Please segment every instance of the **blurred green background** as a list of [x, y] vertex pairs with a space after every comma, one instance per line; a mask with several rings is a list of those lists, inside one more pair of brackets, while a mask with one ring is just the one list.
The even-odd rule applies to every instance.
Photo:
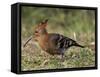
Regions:
[[[75, 9], [52, 8], [40, 7], [29, 7], [23, 6], [21, 11], [21, 15], [22, 35], [22, 45], [34, 32], [35, 27], [42, 21], [46, 19], [50, 20], [48, 22], [47, 31], [50, 33], [56, 33], [63, 34], [63, 35], [71, 38], [75, 40], [84, 45], [88, 45], [95, 41], [95, 10], [91, 10]], [[46, 65], [45, 66], [45, 55], [43, 51], [42, 52], [40, 47], [39, 49], [39, 46], [33, 43], [35, 42], [32, 41], [31, 40], [26, 48], [22, 48], [22, 62], [21, 67], [22, 65], [22, 70], [28, 70], [44, 69], [62, 68], [83, 67], [87, 67], [96, 65], [95, 64], [95, 51], [88, 47], [84, 49], [74, 48], [72, 48], [67, 51], [70, 51], [66, 53], [67, 57], [67, 58], [70, 57], [69, 59], [67, 59], [63, 62], [62, 62], [55, 58], [57, 57], [52, 58], [52, 57], [49, 58]], [[74, 59], [73, 56], [77, 56], [78, 54], [79, 58], [75, 59], [77, 58]], [[41, 63], [43, 63], [44, 61], [44, 64]], [[46, 55], [48, 55], [47, 53]]]

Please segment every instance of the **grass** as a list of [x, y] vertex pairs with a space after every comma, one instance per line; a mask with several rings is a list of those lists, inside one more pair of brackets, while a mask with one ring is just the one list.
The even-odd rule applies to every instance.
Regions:
[[31, 42], [25, 47], [27, 48], [24, 48], [22, 52], [22, 58], [21, 56], [22, 60], [21, 66], [23, 67], [21, 69], [25, 71], [26, 70], [31, 70], [46, 69], [52, 69], [65, 68], [69, 68], [84, 67], [91, 67], [95, 66], [95, 52], [87, 47], [88, 48], [79, 48], [73, 47], [69, 49], [65, 52], [64, 61], [63, 61], [59, 58], [60, 56], [58, 55], [52, 56], [38, 48], [35, 44], [32, 44], [33, 41], [29, 41]]
[[[29, 7], [23, 7], [22, 10], [22, 23], [21, 21], [22, 29], [21, 37], [22, 39], [22, 45], [27, 39], [28, 38], [32, 35], [35, 29], [34, 28], [38, 25], [40, 21], [44, 20], [44, 18], [48, 18], [49, 19], [47, 28], [48, 32], [53, 33], [58, 33], [76, 40], [79, 44], [86, 45], [87, 45], [87, 47], [85, 48], [81, 48], [73, 47], [67, 50], [66, 50], [64, 58], [64, 62], [63, 60], [62, 62], [58, 55], [52, 56], [41, 50], [40, 46], [33, 41], [33, 40], [29, 42], [25, 48], [22, 46], [21, 57], [21, 68], [23, 71], [30, 70], [48, 69], [68, 68], [89, 67], [95, 66], [95, 49], [88, 47], [88, 46], [90, 43], [95, 41], [95, 12], [94, 10], [90, 10], [66, 9], [47, 8], [43, 8]], [[76, 34], [76, 38], [74, 37], [74, 33]]]

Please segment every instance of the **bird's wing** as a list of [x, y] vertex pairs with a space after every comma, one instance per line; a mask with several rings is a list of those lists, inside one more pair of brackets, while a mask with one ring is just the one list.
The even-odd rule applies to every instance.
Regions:
[[53, 48], [60, 49], [66, 49], [73, 45], [75, 41], [76, 42], [77, 41], [72, 40], [72, 39], [62, 35], [58, 34], [50, 34], [50, 41], [52, 42], [55, 47]]

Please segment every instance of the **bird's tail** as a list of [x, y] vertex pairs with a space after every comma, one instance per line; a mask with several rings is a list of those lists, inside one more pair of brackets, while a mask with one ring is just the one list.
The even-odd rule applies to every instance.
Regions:
[[74, 45], [75, 46], [83, 48], [84, 48], [86, 47], [75, 42]]
[[84, 48], [86, 47], [78, 44], [74, 45], [82, 48]]

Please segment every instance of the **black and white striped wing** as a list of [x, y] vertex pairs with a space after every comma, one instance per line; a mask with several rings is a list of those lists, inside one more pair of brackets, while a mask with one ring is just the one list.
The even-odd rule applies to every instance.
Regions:
[[72, 46], [73, 46], [73, 45], [75, 41], [69, 38], [62, 35], [59, 35], [58, 39], [56, 40], [58, 49], [60, 48], [61, 49], [66, 49]]
[[51, 38], [53, 41], [56, 47], [56, 49], [63, 49], [61, 50], [66, 49], [70, 47], [73, 46], [73, 45], [75, 41], [69, 38], [59, 34], [52, 34], [52, 38]]

